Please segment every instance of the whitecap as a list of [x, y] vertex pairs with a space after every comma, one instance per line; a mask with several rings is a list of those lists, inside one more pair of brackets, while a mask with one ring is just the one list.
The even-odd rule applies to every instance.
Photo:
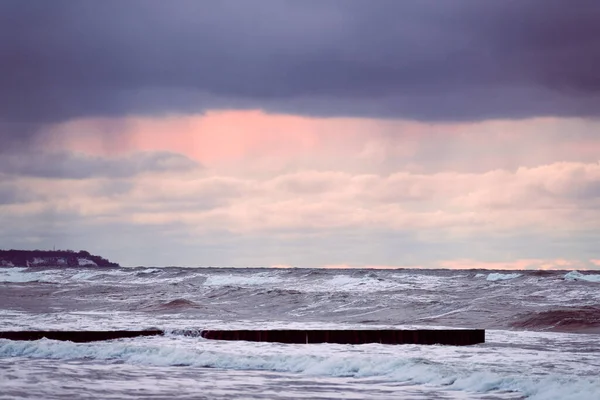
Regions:
[[239, 287], [267, 285], [281, 282], [281, 278], [262, 273], [251, 275], [250, 276], [244, 275], [236, 275], [232, 274], [224, 275], [209, 275], [204, 284], [206, 286], [235, 286]]
[[517, 273], [501, 274], [503, 273], [489, 273], [486, 279], [488, 281], [497, 281], [508, 280], [517, 278], [521, 276], [521, 274]]
[[570, 281], [585, 281], [589, 282], [600, 283], [600, 274], [583, 274], [577, 271], [571, 271], [564, 276], [564, 279]]
[[15, 268], [9, 268], [0, 270], [0, 283], [18, 283], [41, 282], [47, 282], [47, 278], [44, 273], [40, 272], [25, 272], [26, 268], [19, 267]]
[[475, 365], [432, 361], [416, 355], [420, 354], [420, 346], [407, 346], [403, 349], [412, 355], [382, 354], [383, 348], [376, 345], [360, 348], [371, 351], [361, 353], [356, 347], [350, 355], [347, 347], [337, 345], [297, 346], [254, 344], [249, 348], [243, 344], [222, 346], [217, 342], [202, 346], [203, 341], [191, 338], [180, 345], [170, 345], [161, 339], [145, 341], [141, 343], [125, 340], [91, 344], [80, 344], [54, 341], [45, 339], [29, 342], [12, 341], [0, 339], [0, 358], [24, 357], [34, 359], [115, 361], [136, 365], [165, 366], [185, 366], [239, 370], [255, 370], [296, 373], [307, 376], [326, 377], [377, 378], [387, 381], [427, 385], [449, 389], [480, 393], [502, 392], [519, 394], [534, 399], [594, 399], [600, 390], [600, 382], [594, 377], [576, 377], [569, 375], [550, 374], [539, 376], [481, 369], [488, 364]]

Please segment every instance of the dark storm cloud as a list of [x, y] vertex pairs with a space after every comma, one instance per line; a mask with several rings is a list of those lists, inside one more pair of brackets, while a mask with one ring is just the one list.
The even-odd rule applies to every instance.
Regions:
[[[187, 171], [201, 167], [196, 162], [180, 154], [165, 152], [152, 152], [136, 153], [127, 157], [113, 158], [96, 157], [65, 152], [59, 153], [35, 152], [24, 153], [6, 154], [0, 157], [0, 171], [7, 175], [47, 178], [82, 179], [97, 177], [125, 178], [148, 172]], [[121, 190], [118, 187], [109, 191]]]
[[598, 115], [600, 109], [600, 4], [597, 0], [510, 0], [504, 1], [362, 0], [300, 0], [130, 1], [4, 0], [0, 4], [0, 134], [3, 140], [30, 135], [43, 123], [90, 115], [121, 115], [134, 113], [197, 112], [208, 108], [253, 107], [315, 115], [364, 115], [413, 118], [424, 120], [475, 119], [545, 115]]

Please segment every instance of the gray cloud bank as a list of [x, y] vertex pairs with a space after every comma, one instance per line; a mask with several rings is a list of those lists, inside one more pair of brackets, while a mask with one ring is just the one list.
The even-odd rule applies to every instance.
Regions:
[[131, 0], [127, 1], [5, 0], [0, 3], [0, 126], [5, 138], [32, 134], [38, 125], [75, 117], [139, 113], [196, 112], [209, 108], [250, 107], [312, 115], [355, 115], [411, 118], [423, 120], [478, 120], [497, 117], [524, 117], [542, 115], [597, 116], [600, 111], [600, 4], [597, 0], [442, 1], [426, 0], [304, 0], [194, 1]]
[[169, 152], [138, 152], [126, 157], [114, 158], [97, 157], [67, 152], [25, 152], [0, 156], [0, 171], [9, 176], [23, 176], [45, 178], [74, 179], [85, 179], [98, 177], [121, 178], [127, 178], [144, 173], [177, 172], [189, 171], [193, 169], [200, 168], [199, 164], [183, 155]]

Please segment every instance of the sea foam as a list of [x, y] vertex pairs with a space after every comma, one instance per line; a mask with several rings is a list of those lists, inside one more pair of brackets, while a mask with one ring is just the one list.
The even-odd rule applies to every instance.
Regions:
[[600, 283], [600, 274], [583, 274], [577, 271], [571, 271], [564, 276], [564, 279], [570, 281], [585, 281], [589, 282]]
[[517, 278], [521, 276], [521, 274], [517, 273], [504, 274], [500, 273], [489, 273], [486, 279], [488, 281], [497, 281], [508, 280]]
[[42, 282], [49, 282], [47, 274], [40, 272], [25, 272], [28, 268], [19, 267], [14, 268], [6, 268], [0, 269], [0, 283], [19, 283]]
[[247, 276], [245, 275], [236, 275], [232, 274], [224, 275], [212, 275], [208, 276], [204, 284], [206, 286], [235, 286], [239, 287], [258, 286], [266, 284], [274, 284], [282, 281], [279, 277], [270, 275], [266, 273], [261, 273]]
[[23, 357], [37, 359], [52, 359], [68, 361], [79, 360], [91, 360], [154, 366], [200, 367], [239, 370], [254, 370], [295, 373], [318, 377], [376, 378], [387, 381], [428, 385], [446, 389], [480, 393], [499, 391], [520, 393], [532, 399], [544, 400], [559, 399], [590, 399], [600, 392], [600, 381], [592, 377], [518, 375], [491, 371], [483, 372], [475, 366], [460, 365], [452, 366], [417, 357], [380, 354], [373, 348], [373, 353], [335, 354], [326, 345], [313, 348], [319, 351], [307, 352], [304, 346], [283, 346], [269, 351], [267, 346], [253, 354], [241, 352], [236, 346], [226, 352], [215, 346], [216, 350], [205, 350], [179, 346], [167, 345], [162, 341], [153, 346], [150, 341], [140, 345], [126, 340], [91, 344], [79, 344], [44, 339], [31, 342], [0, 340], [0, 358]]

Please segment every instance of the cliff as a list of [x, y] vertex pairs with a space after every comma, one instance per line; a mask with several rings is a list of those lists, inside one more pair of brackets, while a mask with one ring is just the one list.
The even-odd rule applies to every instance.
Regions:
[[119, 264], [111, 262], [99, 256], [93, 255], [86, 251], [59, 250], [55, 251], [35, 250], [0, 250], [0, 266], [9, 267], [119, 267]]

